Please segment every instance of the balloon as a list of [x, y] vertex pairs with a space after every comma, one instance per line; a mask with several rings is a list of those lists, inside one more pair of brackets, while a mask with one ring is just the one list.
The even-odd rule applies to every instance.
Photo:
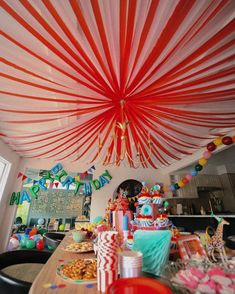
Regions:
[[207, 163], [207, 159], [203, 158], [199, 159], [199, 163], [202, 167], [203, 166]]
[[17, 240], [18, 240], [18, 239], [17, 235], [13, 234], [11, 238], [13, 238]]
[[198, 172], [194, 169], [191, 171], [191, 175], [193, 176], [196, 176]]
[[219, 137], [217, 138], [214, 140], [213, 139], [213, 143], [217, 146], [221, 145], [222, 143], [222, 138]]
[[29, 232], [29, 236], [31, 237], [35, 235], [36, 235], [36, 231], [32, 230]]
[[206, 159], [209, 159], [212, 155], [212, 153], [208, 151], [206, 151], [203, 153], [203, 157]]
[[42, 240], [39, 240], [36, 244], [36, 248], [39, 250], [43, 250], [44, 248], [44, 244]]
[[203, 166], [199, 164], [198, 163], [195, 167], [196, 172], [197, 171], [201, 171], [203, 168]]
[[65, 224], [61, 224], [59, 227], [60, 232], [61, 231], [64, 231], [65, 229]]
[[99, 181], [97, 180], [92, 180], [91, 182], [95, 190], [101, 189], [100, 188], [101, 186]]
[[187, 174], [185, 178], [190, 181], [192, 178], [192, 174]]
[[21, 243], [20, 244], [22, 248], [25, 248], [26, 246], [27, 238], [23, 237], [21, 240]]
[[165, 201], [163, 205], [166, 209], [169, 205], [169, 202], [167, 201]]
[[35, 246], [35, 241], [33, 240], [28, 239], [26, 242], [26, 247], [29, 249], [33, 249]]
[[181, 179], [178, 183], [179, 187], [183, 187], [184, 185], [184, 184]]
[[39, 218], [37, 223], [39, 224], [37, 225], [43, 225], [45, 221], [44, 218]]
[[231, 145], [233, 143], [233, 139], [231, 137], [227, 136], [222, 139], [222, 143], [225, 145]]
[[17, 237], [20, 242], [22, 238], [23, 237], [19, 234], [16, 234]]
[[19, 241], [18, 240], [14, 238], [10, 238], [8, 246], [8, 250], [10, 251], [18, 248], [19, 244]]
[[[182, 182], [185, 184], [187, 184], [189, 181], [186, 177], [182, 179]], [[190, 174], [190, 176], [191, 176], [191, 175]]]
[[156, 186], [155, 184], [153, 188], [156, 192], [157, 191], [161, 189], [160, 185], [156, 184]]
[[179, 185], [177, 184], [179, 183], [175, 183], [174, 185], [176, 190], [180, 189]]
[[216, 149], [216, 145], [212, 142], [208, 144], [207, 145], [207, 150], [212, 152], [213, 151]]
[[176, 190], [175, 185], [172, 184], [170, 187], [171, 192], [172, 191], [175, 191]]

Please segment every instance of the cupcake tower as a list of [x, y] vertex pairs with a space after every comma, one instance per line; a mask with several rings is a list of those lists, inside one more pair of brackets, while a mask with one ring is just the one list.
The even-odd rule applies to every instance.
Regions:
[[143, 187], [141, 192], [138, 197], [138, 201], [137, 216], [135, 222], [138, 228], [147, 229], [168, 229], [171, 225], [171, 223], [165, 214], [157, 214], [157, 209], [160, 204], [161, 206], [162, 200], [162, 196], [160, 193], [160, 189], [161, 189], [160, 185], [156, 185], [149, 191], [144, 182], [143, 183]]

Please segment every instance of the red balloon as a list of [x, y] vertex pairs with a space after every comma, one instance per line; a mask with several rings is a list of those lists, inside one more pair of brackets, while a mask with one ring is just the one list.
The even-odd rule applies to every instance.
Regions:
[[186, 184], [190, 181], [186, 178], [183, 178], [182, 181], [185, 185]]
[[18, 238], [15, 234], [11, 236], [13, 238], [17, 240], [18, 240]]
[[222, 139], [222, 143], [225, 145], [231, 145], [233, 143], [233, 139], [231, 137], [227, 136]]
[[212, 152], [213, 151], [216, 149], [216, 145], [212, 142], [208, 144], [207, 145], [207, 150]]
[[44, 249], [44, 244], [42, 240], [39, 240], [36, 245], [36, 247], [39, 251]]

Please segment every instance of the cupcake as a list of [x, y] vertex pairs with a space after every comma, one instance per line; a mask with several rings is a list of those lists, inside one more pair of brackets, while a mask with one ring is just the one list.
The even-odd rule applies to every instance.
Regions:
[[155, 222], [158, 229], [168, 229], [172, 224], [172, 223], [168, 218], [166, 214], [158, 214], [156, 219]]
[[129, 235], [127, 238], [126, 243], [125, 244], [127, 248], [131, 250], [133, 246], [134, 240], [133, 241], [133, 236]]
[[138, 197], [138, 202], [140, 205], [145, 204], [149, 204], [151, 203], [152, 197], [149, 193], [145, 193], [143, 194], [141, 193]]
[[148, 227], [152, 225], [153, 223], [153, 219], [151, 215], [143, 215], [139, 214], [137, 218], [139, 226], [142, 227]]
[[152, 203], [155, 204], [160, 205], [162, 201], [162, 199], [161, 194], [153, 194], [152, 199]]

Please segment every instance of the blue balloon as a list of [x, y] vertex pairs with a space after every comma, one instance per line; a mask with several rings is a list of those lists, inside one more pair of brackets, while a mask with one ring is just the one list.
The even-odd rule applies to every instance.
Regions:
[[175, 191], [176, 189], [173, 183], [170, 187], [171, 192], [172, 191]]
[[194, 168], [192, 171], [191, 169], [191, 174], [192, 176], [196, 176], [198, 173]]
[[21, 234], [16, 234], [17, 237], [19, 241], [23, 238], [22, 237]]

